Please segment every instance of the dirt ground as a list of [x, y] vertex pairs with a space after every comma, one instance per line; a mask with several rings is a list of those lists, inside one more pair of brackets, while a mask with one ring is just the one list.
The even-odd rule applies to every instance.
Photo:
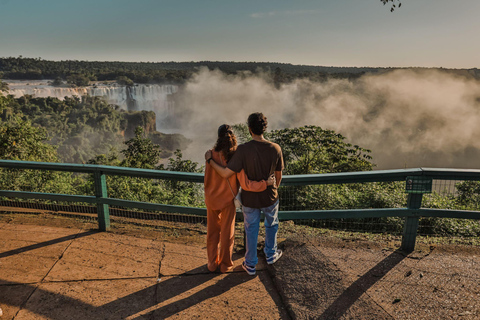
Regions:
[[[9, 253], [22, 254], [29, 243], [6, 241], [0, 244], [0, 277], [0, 305], [4, 314], [0, 319], [80, 319], [87, 315], [92, 319], [182, 319], [186, 318], [265, 319], [480, 319], [480, 248], [473, 246], [419, 244], [414, 252], [408, 255], [398, 250], [399, 242], [390, 238], [370, 240], [355, 236], [345, 237], [313, 233], [290, 222], [281, 223], [278, 246], [284, 250], [284, 255], [273, 267], [260, 263], [256, 277], [250, 277], [241, 270], [242, 254], [240, 225], [238, 230], [235, 259], [236, 267], [233, 273], [225, 275], [207, 273], [204, 264], [205, 226], [177, 223], [167, 223], [149, 227], [141, 225], [113, 222], [111, 232], [94, 234], [103, 252], [115, 252], [116, 266], [101, 263], [91, 252], [98, 250], [91, 242], [77, 240], [69, 248], [69, 256], [59, 254], [55, 268], [64, 267], [65, 273], [50, 273], [46, 279], [37, 279], [33, 273], [20, 284], [16, 278], [20, 269], [27, 270], [45, 262], [39, 260], [56, 255], [55, 243], [36, 260], [24, 265], [18, 260], [17, 271], [5, 267], [7, 255], [12, 258]], [[0, 224], [6, 225], [2, 230], [14, 230], [14, 225], [37, 226], [81, 230], [86, 233], [96, 229], [96, 222], [49, 215], [0, 214]], [[139, 268], [129, 269], [123, 262], [128, 252], [119, 252], [118, 242], [107, 242], [105, 237], [119, 237], [124, 244], [146, 242], [142, 252], [137, 246], [135, 262]], [[196, 256], [196, 263], [187, 263], [185, 256], [176, 256], [176, 245], [181, 245], [182, 251], [188, 251], [188, 257]], [[105, 278], [116, 278], [115, 285], [108, 286], [94, 275], [101, 272]], [[87, 269], [67, 263], [76, 255]], [[149, 283], [156, 278], [156, 271], [162, 280], [165, 287]], [[55, 306], [60, 303], [70, 304], [61, 315]], [[151, 254], [164, 257], [160, 261], [160, 273], [156, 262], [151, 259]], [[20, 311], [25, 305], [35, 309], [36, 313]], [[105, 303], [103, 295], [107, 293], [116, 299]], [[82, 280], [73, 281], [70, 276], [81, 273]], [[155, 303], [146, 303], [143, 297], [154, 297]], [[13, 305], [19, 306], [14, 313], [5, 310]], [[41, 282], [43, 291], [31, 291]], [[128, 289], [135, 293], [126, 295], [122, 292]], [[36, 244], [49, 242], [38, 238]], [[48, 291], [62, 293], [53, 297]], [[135, 310], [124, 310], [126, 304]], [[105, 243], [111, 243], [111, 247], [105, 247]]]

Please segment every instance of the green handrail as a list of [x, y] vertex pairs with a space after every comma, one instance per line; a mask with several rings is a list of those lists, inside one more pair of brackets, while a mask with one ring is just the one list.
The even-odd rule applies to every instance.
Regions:
[[[109, 198], [107, 194], [106, 175], [114, 175], [158, 179], [166, 179], [199, 183], [203, 183], [204, 177], [203, 173], [192, 173], [108, 166], [102, 165], [54, 163], [8, 160], [0, 160], [0, 168], [62, 171], [71, 172], [90, 173], [94, 175], [95, 187], [95, 196], [89, 196], [58, 194], [4, 190], [0, 190], [0, 196], [19, 198], [44, 199], [62, 201], [91, 203], [96, 204], [100, 230], [108, 230], [110, 224], [109, 211], [110, 205], [168, 212], [199, 215], [206, 216], [206, 209], [162, 204], [149, 203]], [[480, 212], [474, 211], [431, 209], [421, 208], [422, 195], [417, 194], [409, 194], [407, 208], [354, 209], [330, 210], [279, 211], [279, 220], [302, 219], [325, 219], [387, 217], [405, 217], [404, 233], [401, 248], [408, 252], [414, 249], [419, 217], [443, 217], [470, 219], [480, 219]], [[285, 175], [282, 179], [282, 186], [356, 183], [373, 182], [384, 182], [405, 181], [407, 177], [415, 176], [446, 180], [465, 180], [480, 181], [480, 170], [471, 169], [415, 168], [413, 169], [381, 170], [358, 172], [334, 173], [299, 175]]]

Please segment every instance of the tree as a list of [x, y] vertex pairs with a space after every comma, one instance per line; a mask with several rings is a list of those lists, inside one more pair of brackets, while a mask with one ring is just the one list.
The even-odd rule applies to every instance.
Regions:
[[0, 96], [2, 91], [4, 92], [7, 92], [9, 89], [8, 84], [4, 82], [3, 83], [0, 79]]
[[[371, 161], [370, 150], [345, 142], [345, 137], [331, 130], [325, 130], [317, 126], [306, 126], [298, 128], [287, 128], [264, 133], [265, 138], [280, 145], [282, 149], [285, 165], [284, 173], [289, 174], [303, 174], [336, 172], [361, 171], [367, 171], [372, 170], [375, 165]], [[250, 141], [251, 137], [246, 124], [234, 124], [233, 129], [239, 144]]]
[[121, 164], [122, 166], [151, 169], [154, 169], [157, 164], [160, 160], [160, 156], [161, 152], [160, 147], [152, 142], [149, 138], [145, 137], [144, 131], [142, 127], [137, 127], [135, 131], [135, 137], [125, 142], [127, 149], [121, 151], [125, 157]]
[[19, 118], [15, 118], [12, 122], [5, 123], [0, 126], [0, 159], [33, 161], [54, 162], [58, 162], [58, 159], [55, 147], [45, 142], [47, 138], [47, 134], [45, 128], [33, 127], [29, 121], [24, 121]]
[[97, 155], [93, 158], [87, 161], [87, 164], [105, 165], [112, 166], [119, 166], [121, 162], [120, 161], [118, 155], [118, 153], [115, 148], [112, 147], [108, 153], [107, 154], [103, 154]]
[[82, 74], [74, 74], [76, 75], [71, 75], [67, 77], [67, 83], [74, 86], [88, 86], [89, 84], [90, 79], [86, 76]]
[[127, 86], [132, 86], [134, 85], [134, 81], [129, 78], [125, 76], [120, 76], [116, 78], [116, 82], [120, 85]]
[[[183, 154], [182, 156], [181, 150], [177, 149], [174, 153], [175, 158], [169, 158], [169, 162], [167, 166], [167, 170], [171, 171], [184, 172], [196, 172], [198, 173], [203, 171], [203, 167], [199, 167], [198, 163], [188, 159], [183, 159]], [[163, 170], [165, 169], [164, 165], [160, 165], [157, 169]]]
[[[203, 186], [197, 183], [177, 181], [175, 180], [165, 180], [163, 183], [166, 189], [171, 191], [169, 202], [173, 204], [177, 204], [187, 206], [204, 206]], [[199, 173], [203, 171], [203, 166], [198, 167], [198, 163], [187, 159], [185, 160], [180, 150], [174, 151], [175, 158], [170, 158], [166, 169], [170, 171], [187, 172], [195, 172]], [[156, 169], [162, 170], [166, 170], [163, 164]]]
[[[29, 121], [24, 121], [17, 117], [10, 121], [0, 126], [0, 159], [51, 162], [58, 162], [58, 159], [55, 147], [46, 143], [46, 130], [42, 128], [33, 127]], [[0, 188], [6, 190], [18, 190], [51, 193], [76, 193], [75, 188], [80, 184], [78, 179], [67, 172], [62, 172], [38, 170], [0, 169]]]
[[252, 138], [249, 132], [249, 130], [247, 124], [236, 124], [232, 126], [232, 127], [237, 139], [237, 143], [240, 144], [245, 143], [251, 140]]
[[54, 80], [54, 81], [51, 82], [51, 85], [56, 87], [61, 86], [65, 83], [63, 81], [60, 77], [56, 77]]
[[284, 158], [286, 174], [305, 174], [335, 172], [362, 171], [372, 170], [375, 165], [369, 161], [373, 158], [369, 154], [370, 150], [362, 148], [357, 145], [352, 145], [344, 141], [345, 137], [331, 130], [325, 130], [317, 126], [306, 126], [298, 128], [288, 128], [271, 132], [267, 135], [270, 140], [277, 143], [281, 146]]

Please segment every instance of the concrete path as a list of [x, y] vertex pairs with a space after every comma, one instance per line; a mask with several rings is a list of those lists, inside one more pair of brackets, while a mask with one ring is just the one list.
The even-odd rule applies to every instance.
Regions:
[[235, 257], [237, 266], [232, 274], [209, 273], [206, 267], [206, 248], [169, 243], [156, 240], [86, 230], [15, 224], [0, 222], [0, 307], [3, 313], [0, 319], [165, 319], [288, 319], [288, 315], [274, 286], [265, 265], [260, 264], [256, 277], [248, 276], [239, 266], [243, 258]]

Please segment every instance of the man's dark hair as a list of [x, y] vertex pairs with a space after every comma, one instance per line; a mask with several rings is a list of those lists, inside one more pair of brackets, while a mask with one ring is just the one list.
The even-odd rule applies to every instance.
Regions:
[[256, 112], [258, 113], [252, 113], [248, 118], [248, 126], [254, 134], [258, 135], [262, 135], [266, 130], [268, 124], [267, 119], [262, 113]]

